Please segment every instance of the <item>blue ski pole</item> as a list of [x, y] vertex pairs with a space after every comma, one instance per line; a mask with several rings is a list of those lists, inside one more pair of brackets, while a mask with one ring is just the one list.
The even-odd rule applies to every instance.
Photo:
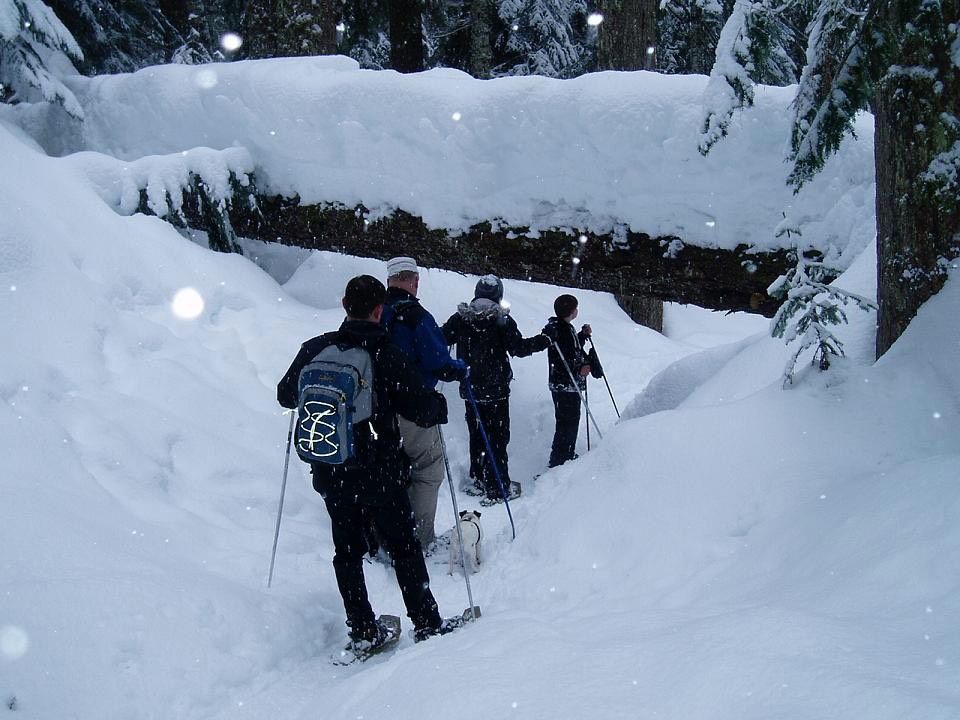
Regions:
[[504, 486], [490, 441], [483, 423], [480, 416], [478, 404], [476, 400], [468, 377], [463, 381], [479, 428], [487, 450], [493, 470], [503, 498], [511, 526], [512, 534], [512, 539], [516, 539], [516, 530], [509, 504], [507, 491]]

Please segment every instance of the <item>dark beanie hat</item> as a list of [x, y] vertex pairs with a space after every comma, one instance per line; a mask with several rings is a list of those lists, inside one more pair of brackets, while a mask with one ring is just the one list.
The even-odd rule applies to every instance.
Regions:
[[387, 296], [386, 290], [382, 282], [370, 275], [362, 275], [352, 278], [347, 284], [343, 299], [343, 306], [349, 316], [353, 318], [364, 319], [369, 317], [377, 306], [385, 303]]
[[554, 308], [556, 316], [561, 319], [567, 318], [578, 306], [578, 300], [573, 295], [567, 294], [559, 295], [554, 302]]
[[503, 285], [501, 280], [495, 275], [490, 274], [480, 278], [475, 288], [475, 298], [486, 298], [496, 302], [500, 302], [503, 296]]

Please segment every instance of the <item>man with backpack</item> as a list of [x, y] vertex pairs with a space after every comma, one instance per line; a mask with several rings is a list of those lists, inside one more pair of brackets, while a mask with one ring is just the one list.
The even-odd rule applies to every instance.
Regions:
[[577, 457], [575, 450], [581, 415], [581, 394], [586, 388], [586, 376], [592, 372], [584, 346], [593, 329], [586, 323], [578, 334], [571, 322], [578, 316], [578, 301], [573, 295], [563, 294], [556, 298], [554, 304], [555, 316], [550, 318], [541, 332], [551, 340], [548, 355], [548, 382], [555, 409], [555, 431], [548, 466], [555, 467]]
[[470, 475], [475, 484], [467, 493], [486, 495], [480, 504], [487, 505], [502, 501], [502, 494], [481, 431], [480, 422], [487, 434], [503, 487], [510, 500], [520, 495], [521, 485], [509, 479], [507, 448], [510, 436], [509, 395], [513, 375], [508, 356], [523, 357], [547, 349], [551, 341], [543, 334], [524, 339], [508, 310], [502, 306], [503, 284], [496, 275], [485, 275], [476, 284], [473, 302], [460, 304], [457, 311], [447, 320], [442, 329], [447, 342], [457, 346], [456, 357], [473, 369], [469, 379], [479, 413], [478, 417], [469, 398], [465, 382], [460, 384], [460, 395], [465, 400], [470, 449]]
[[[389, 336], [397, 346], [407, 354], [418, 371], [423, 385], [433, 390], [440, 381], [462, 380], [467, 376], [468, 368], [462, 362], [451, 358], [443, 335], [432, 315], [421, 305], [417, 295], [420, 281], [419, 270], [414, 259], [407, 257], [395, 257], [387, 262], [387, 301], [383, 315], [383, 323]], [[438, 493], [445, 476], [443, 457], [438, 434], [435, 430], [427, 430], [401, 417], [400, 426], [404, 449], [411, 462], [411, 484], [408, 492], [415, 519], [418, 537], [423, 547], [428, 550], [435, 539], [435, 521]]]
[[306, 341], [278, 386], [278, 401], [285, 408], [299, 408], [296, 437], [297, 454], [310, 462], [314, 488], [323, 498], [329, 514], [335, 551], [333, 566], [344, 605], [352, 646], [369, 652], [388, 640], [389, 627], [375, 616], [367, 597], [362, 559], [367, 549], [364, 514], [371, 519], [394, 563], [397, 580], [417, 641], [448, 632], [463, 623], [461, 618], [442, 620], [429, 585], [429, 576], [415, 531], [407, 492], [409, 464], [402, 448], [398, 417], [437, 433], [433, 426], [448, 422], [445, 397], [424, 387], [415, 368], [403, 352], [390, 341], [380, 323], [387, 294], [381, 281], [363, 274], [349, 281], [342, 301], [347, 317], [338, 330]]

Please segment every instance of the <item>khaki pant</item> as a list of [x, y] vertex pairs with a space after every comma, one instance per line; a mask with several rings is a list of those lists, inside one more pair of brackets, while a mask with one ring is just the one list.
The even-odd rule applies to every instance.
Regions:
[[437, 427], [422, 428], [398, 415], [399, 426], [403, 442], [403, 448], [411, 462], [411, 483], [408, 489], [408, 494], [415, 521], [417, 536], [424, 550], [435, 538], [434, 524], [436, 514], [438, 493], [445, 477], [445, 471], [438, 431]]

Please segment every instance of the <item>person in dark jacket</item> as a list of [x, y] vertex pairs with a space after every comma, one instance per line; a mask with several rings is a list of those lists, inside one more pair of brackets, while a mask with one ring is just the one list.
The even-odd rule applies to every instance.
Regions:
[[[417, 295], [420, 280], [419, 271], [414, 260], [408, 257], [396, 257], [387, 262], [387, 300], [383, 316], [383, 323], [392, 341], [405, 352], [418, 372], [422, 382], [427, 388], [434, 389], [438, 382], [462, 379], [467, 374], [466, 366], [450, 356], [444, 337], [432, 315], [421, 305]], [[422, 546], [429, 551], [435, 538], [435, 521], [438, 493], [446, 474], [438, 432], [425, 429], [401, 417], [400, 426], [405, 451], [411, 462], [411, 482], [408, 493], [416, 522], [417, 534]]]
[[[548, 466], [555, 467], [577, 457], [575, 450], [581, 414], [581, 393], [586, 389], [586, 377], [591, 371], [584, 345], [593, 330], [586, 323], [578, 334], [571, 322], [578, 316], [578, 301], [573, 295], [566, 294], [558, 296], [554, 303], [555, 316], [550, 318], [541, 332], [550, 339], [548, 382], [555, 409], [555, 431]], [[576, 383], [571, 381], [571, 373]]]
[[373, 367], [374, 412], [370, 420], [354, 425], [356, 456], [341, 465], [310, 464], [314, 488], [323, 498], [330, 517], [335, 552], [333, 564], [353, 644], [379, 644], [385, 636], [385, 627], [377, 621], [367, 596], [362, 559], [367, 549], [364, 518], [369, 516], [393, 561], [407, 614], [413, 623], [417, 641], [450, 630], [457, 620], [442, 620], [429, 585], [429, 577], [414, 526], [407, 490], [410, 464], [403, 451], [397, 417], [403, 417], [423, 428], [447, 422], [447, 408], [443, 395], [425, 388], [413, 364], [388, 338], [380, 323], [387, 292], [381, 282], [367, 274], [353, 278], [347, 285], [342, 302], [348, 316], [338, 330], [305, 341], [277, 388], [278, 401], [284, 408], [297, 408], [299, 373], [321, 350], [332, 344], [346, 347], [362, 347], [370, 353]]
[[[448, 344], [456, 344], [456, 357], [472, 369], [469, 379], [479, 410], [479, 419], [487, 433], [504, 487], [510, 498], [520, 495], [520, 484], [509, 479], [507, 447], [510, 437], [509, 396], [513, 376], [509, 356], [522, 357], [547, 349], [550, 340], [542, 335], [524, 339], [509, 311], [501, 305], [503, 286], [499, 278], [488, 274], [477, 282], [473, 302], [460, 304], [457, 311], [444, 324], [442, 330]], [[462, 381], [459, 392], [465, 402], [470, 444], [470, 474], [474, 481], [477, 492], [486, 495], [487, 503], [500, 501], [502, 496], [478, 423], [478, 419]]]

